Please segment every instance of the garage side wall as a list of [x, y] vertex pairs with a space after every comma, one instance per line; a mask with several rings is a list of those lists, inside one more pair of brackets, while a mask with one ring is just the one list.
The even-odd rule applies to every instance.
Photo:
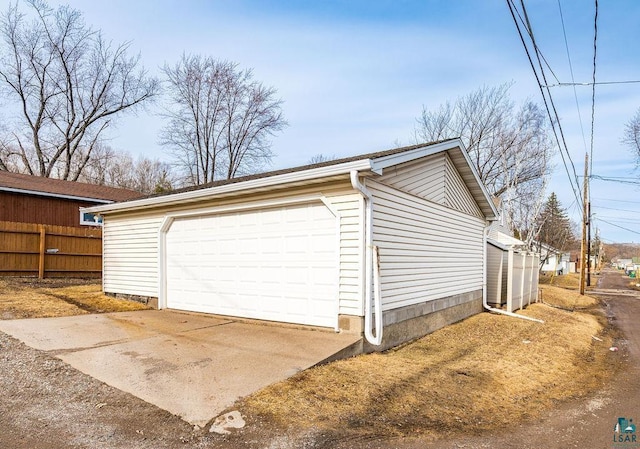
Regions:
[[379, 182], [367, 180], [367, 187], [374, 197], [373, 232], [374, 243], [379, 249], [381, 272], [381, 286], [384, 334], [382, 350], [413, 339], [482, 311], [483, 263], [483, 235], [485, 224], [484, 220], [457, 210], [435, 203]]
[[484, 222], [479, 219], [411, 195], [388, 186], [368, 180], [367, 185], [374, 198], [374, 244], [379, 247], [381, 263], [381, 285], [384, 311], [423, 302], [483, 289], [483, 236]]

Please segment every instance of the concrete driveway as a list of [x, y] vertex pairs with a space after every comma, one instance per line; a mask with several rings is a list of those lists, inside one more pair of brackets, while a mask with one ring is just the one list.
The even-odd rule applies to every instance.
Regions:
[[27, 345], [53, 354], [75, 368], [112, 386], [127, 392], [181, 417], [188, 422], [202, 426], [233, 404], [235, 400], [341, 353], [346, 353], [360, 340], [359, 336], [307, 329], [249, 323], [205, 315], [163, 310], [141, 311], [67, 317], [0, 321], [0, 330], [22, 341]]

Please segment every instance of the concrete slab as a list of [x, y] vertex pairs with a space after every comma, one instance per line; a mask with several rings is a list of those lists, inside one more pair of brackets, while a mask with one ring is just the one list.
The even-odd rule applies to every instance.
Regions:
[[0, 321], [0, 331], [10, 334], [32, 347], [52, 353], [79, 370], [181, 417], [192, 424], [204, 425], [240, 398], [312, 366], [357, 343], [361, 337], [324, 331], [247, 323], [211, 316], [163, 310], [143, 311], [55, 318]]

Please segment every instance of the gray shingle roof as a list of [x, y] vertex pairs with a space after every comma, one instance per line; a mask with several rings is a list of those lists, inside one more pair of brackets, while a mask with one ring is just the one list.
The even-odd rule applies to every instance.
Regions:
[[48, 195], [57, 195], [117, 202], [140, 198], [142, 194], [133, 190], [61, 180], [43, 177], [9, 172], [7, 171], [0, 171], [0, 189], [11, 189], [32, 192], [35, 194]]

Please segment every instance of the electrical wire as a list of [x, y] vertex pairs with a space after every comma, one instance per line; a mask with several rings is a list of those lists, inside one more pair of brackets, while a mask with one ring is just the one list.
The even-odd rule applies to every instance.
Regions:
[[558, 5], [562, 28], [565, 46], [570, 72], [576, 106], [578, 115], [581, 132], [585, 153], [587, 150], [587, 146], [585, 134], [580, 109], [575, 80], [569, 48], [564, 19], [561, 3], [561, 0], [558, 0]]
[[640, 80], [627, 80], [623, 81], [612, 81], [590, 82], [577, 83], [575, 82], [570, 83], [564, 82], [559, 82], [555, 84], [551, 84], [543, 87], [557, 87], [580, 86], [604, 85], [625, 84], [631, 84], [640, 83]]
[[598, 209], [602, 209], [609, 210], [624, 212], [636, 213], [640, 213], [640, 210], [636, 210], [622, 209], [608, 207], [602, 206], [597, 206]]
[[597, 214], [597, 217], [594, 217], [593, 220], [597, 220], [599, 218], [611, 220], [615, 223], [620, 224], [625, 224], [636, 225], [640, 224], [640, 218], [636, 219], [626, 218], [622, 218], [615, 216], [603, 215]]
[[[528, 28], [519, 12], [513, 3], [513, 0], [506, 0], [515, 25], [522, 44], [525, 50], [526, 54], [540, 90], [547, 113], [549, 117], [553, 133], [556, 140], [565, 169], [576, 200], [578, 204], [583, 205], [578, 193], [579, 189], [579, 184], [575, 170], [575, 166], [572, 161], [565, 141], [557, 110], [553, 107], [556, 116], [556, 120], [554, 120], [549, 107], [549, 102], [553, 103], [549, 88], [546, 93], [550, 96], [548, 101], [541, 81], [532, 58], [516, 16], [516, 13], [527, 30], [537, 54], [539, 54], [532, 32]], [[561, 133], [565, 151], [573, 169], [575, 180], [575, 185], [570, 173], [557, 130], [556, 125]], [[544, 70], [540, 63], [541, 72], [544, 76]], [[546, 77], [543, 77], [546, 85]], [[521, 0], [523, 7], [524, 7], [523, 0]]]
[[631, 232], [635, 234], [639, 234], [640, 236], [640, 232], [621, 226], [615, 224], [611, 222], [604, 220], [600, 218], [596, 218], [596, 220], [597, 220], [615, 227], [622, 229], [626, 231]]
[[591, 179], [593, 179], [610, 182], [614, 182], [623, 184], [634, 185], [640, 185], [640, 181], [636, 178], [613, 177], [607, 177], [596, 175], [591, 175]]
[[618, 199], [614, 199], [597, 197], [594, 197], [591, 199], [596, 200], [603, 201], [616, 202], [625, 203], [636, 204], [640, 204], [640, 201], [622, 200]]
[[596, 65], [597, 47], [597, 41], [598, 29], [597, 25], [598, 19], [598, 0], [595, 0], [594, 32], [593, 49], [593, 53], [592, 92], [591, 119], [591, 130], [590, 153], [590, 161], [589, 174], [592, 174], [593, 160], [594, 136], [595, 110]]

